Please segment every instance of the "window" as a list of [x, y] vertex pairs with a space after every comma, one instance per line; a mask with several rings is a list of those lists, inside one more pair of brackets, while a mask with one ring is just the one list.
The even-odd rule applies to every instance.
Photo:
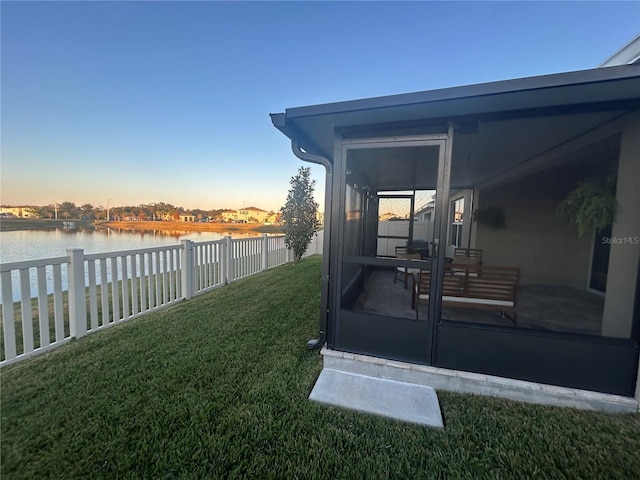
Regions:
[[462, 245], [463, 218], [464, 214], [464, 198], [455, 199], [451, 204], [451, 212], [450, 245], [457, 247], [463, 246]]

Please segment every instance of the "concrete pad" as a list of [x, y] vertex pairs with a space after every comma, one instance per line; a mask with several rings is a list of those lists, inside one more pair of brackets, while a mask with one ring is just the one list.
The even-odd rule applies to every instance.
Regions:
[[398, 420], [438, 428], [444, 427], [437, 395], [434, 389], [428, 386], [362, 375], [328, 368], [324, 368], [319, 376], [311, 393], [309, 399], [316, 402], [345, 408], [387, 417]]

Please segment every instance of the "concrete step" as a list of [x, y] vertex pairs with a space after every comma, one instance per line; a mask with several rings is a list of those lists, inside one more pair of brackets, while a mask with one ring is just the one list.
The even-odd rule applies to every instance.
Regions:
[[323, 368], [308, 399], [320, 403], [378, 415], [402, 421], [438, 428], [444, 428], [441, 411], [435, 390], [428, 386], [367, 376], [328, 368]]

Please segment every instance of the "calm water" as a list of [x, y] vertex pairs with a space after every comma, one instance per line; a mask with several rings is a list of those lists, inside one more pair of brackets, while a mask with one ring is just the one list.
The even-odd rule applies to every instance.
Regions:
[[125, 230], [99, 227], [86, 227], [88, 228], [45, 230], [28, 230], [5, 232], [0, 232], [0, 263], [5, 263], [65, 256], [68, 248], [83, 248], [87, 254], [127, 250], [179, 244], [181, 240], [187, 239], [197, 242], [218, 240], [228, 235], [238, 238], [261, 236], [254, 232], [248, 233], [238, 233], [158, 231]]

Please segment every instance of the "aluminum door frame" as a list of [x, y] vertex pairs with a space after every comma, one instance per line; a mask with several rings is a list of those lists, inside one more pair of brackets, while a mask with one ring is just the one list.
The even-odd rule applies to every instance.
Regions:
[[365, 149], [407, 147], [438, 147], [438, 170], [436, 186], [436, 195], [432, 271], [430, 298], [437, 300], [429, 302], [428, 315], [430, 340], [426, 346], [429, 365], [434, 363], [437, 325], [441, 312], [441, 300], [443, 285], [443, 275], [446, 252], [447, 219], [453, 134], [453, 124], [449, 123], [447, 134], [432, 134], [361, 138], [344, 138], [340, 132], [335, 132], [334, 151], [334, 187], [332, 203], [332, 219], [336, 220], [330, 240], [336, 248], [330, 260], [333, 279], [329, 302], [331, 331], [328, 340], [329, 347], [333, 349], [341, 305], [343, 246], [346, 216], [345, 212], [347, 152], [351, 149]]

